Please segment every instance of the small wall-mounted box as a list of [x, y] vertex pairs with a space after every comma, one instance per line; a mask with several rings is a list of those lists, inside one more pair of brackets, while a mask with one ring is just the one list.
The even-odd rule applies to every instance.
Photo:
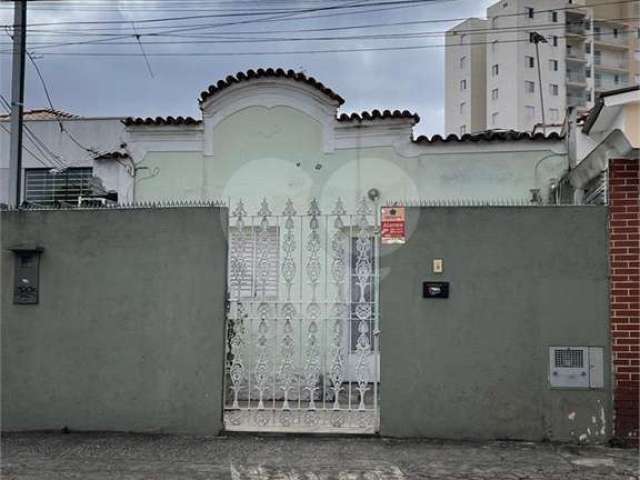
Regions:
[[423, 282], [423, 298], [449, 298], [449, 282]]
[[9, 249], [14, 252], [15, 256], [14, 281], [13, 304], [39, 304], [39, 265], [40, 255], [45, 249], [41, 247], [16, 246]]
[[550, 364], [549, 373], [549, 382], [551, 387], [562, 388], [604, 388], [603, 352], [603, 348], [599, 347], [585, 347], [557, 346], [549, 348], [549, 360]]

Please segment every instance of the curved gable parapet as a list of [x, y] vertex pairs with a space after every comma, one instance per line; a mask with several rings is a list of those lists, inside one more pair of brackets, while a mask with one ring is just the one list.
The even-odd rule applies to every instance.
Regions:
[[334, 103], [336, 107], [344, 103], [344, 99], [332, 90], [321, 83], [314, 78], [306, 76], [304, 73], [291, 70], [285, 70], [281, 68], [274, 69], [270, 68], [264, 69], [260, 68], [256, 70], [251, 69], [246, 72], [239, 72], [235, 75], [230, 75], [213, 85], [209, 86], [207, 90], [201, 92], [199, 103], [203, 106], [213, 97], [235, 85], [244, 84], [255, 80], [266, 79], [278, 79], [296, 82], [309, 86], [326, 96], [330, 103]]
[[323, 133], [323, 149], [326, 153], [334, 150], [334, 125], [338, 108], [344, 101], [339, 95], [313, 78], [292, 70], [274, 69], [269, 68], [241, 72], [220, 81], [201, 94], [200, 105], [204, 126], [204, 155], [215, 155], [216, 148], [213, 142], [213, 132], [219, 123], [229, 118], [236, 113], [248, 108], [259, 107], [270, 109], [277, 107], [287, 107], [302, 112], [314, 120], [321, 126]]

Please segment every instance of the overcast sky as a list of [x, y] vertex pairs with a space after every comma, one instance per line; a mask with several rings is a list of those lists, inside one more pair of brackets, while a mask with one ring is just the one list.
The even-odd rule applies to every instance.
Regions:
[[[404, 7], [369, 6], [382, 11], [346, 15], [344, 10], [313, 12], [274, 22], [274, 13], [263, 11], [267, 7], [276, 11], [348, 4], [356, 1], [318, 0], [287, 1], [283, 0], [208, 0], [185, 0], [179, 4], [174, 0], [60, 0], [54, 4], [40, 1], [29, 4], [29, 23], [59, 23], [32, 27], [30, 51], [46, 50], [36, 42], [84, 42], [108, 38], [95, 33], [115, 33], [131, 35], [135, 26], [147, 53], [170, 52], [237, 52], [234, 56], [204, 56], [148, 57], [153, 76], [149, 73], [143, 56], [122, 57], [66, 56], [37, 53], [35, 58], [48, 84], [55, 108], [86, 116], [135, 116], [198, 115], [197, 96], [211, 83], [242, 70], [261, 67], [280, 67], [301, 70], [319, 80], [345, 98], [344, 112], [377, 109], [408, 109], [422, 116], [416, 133], [436, 134], [443, 131], [444, 83], [444, 49], [437, 48], [397, 51], [273, 55], [242, 52], [374, 48], [394, 46], [438, 45], [444, 42], [443, 36], [436, 33], [428, 38], [398, 39], [355, 39], [335, 41], [316, 41], [186, 44], [152, 45], [148, 42], [193, 41], [193, 35], [230, 34], [252, 39], [255, 31], [270, 32], [267, 36], [294, 38], [418, 32], [441, 32], [455, 25], [455, 21], [363, 29], [311, 32], [281, 32], [285, 30], [329, 28], [347, 26], [483, 16], [491, 0], [433, 0]], [[49, 52], [71, 53], [120, 52], [141, 54], [134, 37], [120, 39], [109, 38], [109, 42], [128, 42], [124, 45], [74, 45], [45, 49]], [[26, 108], [47, 107], [47, 101], [32, 65], [27, 63]], [[10, 94], [10, 57], [3, 53], [0, 57], [1, 92], [8, 99]], [[180, 34], [191, 37], [150, 36], [146, 34], [169, 28], [189, 27], [198, 24], [210, 27]], [[2, 2], [0, 6], [0, 25], [11, 24], [13, 20], [12, 5]], [[150, 19], [201, 15], [232, 15], [223, 17], [211, 17], [144, 23]], [[212, 28], [209, 24], [264, 19], [267, 15], [270, 20]], [[0, 52], [10, 48], [10, 40], [3, 27]], [[58, 22], [110, 22], [124, 20], [142, 23], [63, 24]], [[262, 16], [240, 16], [240, 11], [261, 9]], [[378, 3], [385, 0], [360, 0], [361, 3]]]

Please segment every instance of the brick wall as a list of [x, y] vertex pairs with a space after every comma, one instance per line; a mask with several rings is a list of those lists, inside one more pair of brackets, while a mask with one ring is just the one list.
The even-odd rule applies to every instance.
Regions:
[[635, 159], [611, 159], [609, 165], [609, 221], [611, 284], [611, 322], [615, 379], [615, 389], [614, 393], [616, 437], [627, 444], [638, 445], [638, 439], [640, 380], [640, 238], [640, 199], [639, 162]]

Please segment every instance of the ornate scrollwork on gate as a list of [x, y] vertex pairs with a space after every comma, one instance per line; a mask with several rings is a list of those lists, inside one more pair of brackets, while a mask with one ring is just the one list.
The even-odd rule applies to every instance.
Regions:
[[358, 291], [355, 312], [358, 323], [358, 338], [356, 344], [357, 359], [356, 376], [358, 384], [357, 388], [360, 395], [359, 410], [365, 410], [365, 395], [368, 389], [368, 381], [369, 375], [367, 357], [369, 356], [371, 347], [369, 333], [370, 329], [369, 324], [372, 318], [371, 302], [367, 298], [367, 289], [369, 289], [369, 298], [371, 298], [372, 274], [371, 256], [372, 246], [372, 233], [368, 217], [371, 211], [365, 199], [362, 199], [356, 212], [357, 239], [356, 244], [357, 256], [355, 270], [357, 279], [356, 284]]
[[379, 423], [377, 399], [377, 345], [372, 342], [372, 331], [376, 326], [376, 235], [375, 216], [366, 200], [359, 202], [356, 211], [350, 214], [340, 199], [329, 213], [322, 214], [318, 200], [312, 200], [306, 208], [296, 208], [291, 200], [277, 209], [281, 214], [273, 214], [271, 205], [264, 198], [254, 215], [248, 215], [244, 204], [239, 201], [230, 216], [229, 281], [226, 360], [228, 394], [225, 398], [225, 426], [230, 430], [263, 431], [372, 433]]
[[293, 325], [296, 315], [295, 307], [290, 303], [285, 303], [282, 309], [282, 315], [284, 319], [284, 323], [282, 331], [281, 348], [280, 352], [281, 362], [277, 379], [283, 394], [283, 399], [282, 410], [289, 410], [289, 394], [295, 383], [295, 367], [294, 363], [295, 349], [295, 341]]

